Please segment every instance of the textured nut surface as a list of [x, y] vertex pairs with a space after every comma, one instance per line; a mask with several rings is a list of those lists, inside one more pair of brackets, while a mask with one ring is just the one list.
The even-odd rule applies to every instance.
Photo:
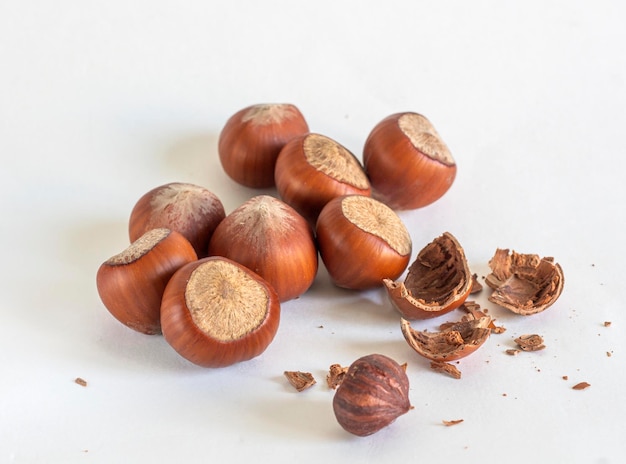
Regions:
[[462, 358], [476, 351], [489, 337], [491, 320], [488, 315], [477, 319], [465, 320], [450, 325], [446, 324], [445, 329], [438, 332], [418, 331], [412, 328], [409, 321], [401, 319], [401, 329], [407, 343], [420, 355], [432, 361], [450, 361]]
[[463, 249], [452, 234], [445, 232], [422, 249], [409, 268], [407, 277], [404, 282], [393, 282], [390, 278], [383, 281], [386, 288], [391, 302], [395, 309], [408, 319], [426, 319], [442, 315], [458, 307], [465, 301], [473, 286], [473, 279]]
[[488, 300], [521, 315], [532, 315], [543, 311], [556, 302], [563, 290], [564, 279], [562, 267], [551, 257], [540, 258], [537, 254], [522, 254], [506, 249], [497, 249], [489, 264], [492, 271], [486, 278], [486, 283], [494, 290]]
[[370, 435], [389, 425], [398, 417], [408, 412], [411, 407], [408, 396], [409, 382], [404, 368], [390, 358], [379, 354], [373, 354], [360, 358], [351, 364], [343, 380], [337, 389], [333, 401], [333, 409], [338, 422], [347, 431], [358, 436], [365, 436]]

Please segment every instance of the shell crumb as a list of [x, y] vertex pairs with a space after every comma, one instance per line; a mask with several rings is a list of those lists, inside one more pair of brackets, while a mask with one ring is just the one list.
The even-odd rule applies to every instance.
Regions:
[[308, 372], [296, 371], [285, 371], [284, 374], [287, 379], [292, 386], [299, 392], [303, 391], [307, 389], [316, 384], [316, 381], [312, 374]]

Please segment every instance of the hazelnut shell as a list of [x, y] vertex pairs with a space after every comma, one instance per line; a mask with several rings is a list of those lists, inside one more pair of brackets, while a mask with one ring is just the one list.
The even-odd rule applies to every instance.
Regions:
[[489, 301], [520, 315], [532, 315], [543, 311], [555, 303], [563, 291], [564, 277], [562, 268], [552, 257], [542, 258], [535, 254], [522, 254], [506, 249], [497, 249], [494, 257], [490, 260], [489, 265], [492, 271], [486, 278], [486, 284], [495, 291], [488, 297]]
[[268, 281], [278, 294], [279, 298], [282, 302], [298, 297], [309, 289], [315, 279], [318, 269], [318, 251], [310, 224], [291, 207], [280, 200], [267, 195], [258, 195], [247, 201], [227, 216], [216, 229], [208, 247], [208, 254], [212, 256], [224, 256], [247, 267]]
[[421, 208], [434, 202], [446, 193], [455, 179], [457, 167], [448, 148], [428, 119], [419, 114], [410, 112], [392, 114], [379, 122], [370, 133], [364, 145], [363, 154], [364, 166], [373, 188], [373, 196], [384, 202], [394, 209], [403, 210]]
[[401, 318], [401, 330], [409, 346], [422, 356], [432, 361], [452, 361], [460, 359], [474, 353], [488, 339], [491, 332], [490, 326], [492, 321], [488, 315], [477, 319], [466, 320], [449, 325], [445, 329], [438, 332], [418, 331], [412, 328], [410, 322], [405, 319]]
[[275, 173], [276, 187], [281, 198], [314, 225], [323, 207], [332, 199], [344, 195], [355, 194], [367, 196], [371, 196], [371, 186], [360, 162], [354, 155], [339, 143], [321, 134], [311, 133], [293, 139], [283, 147], [277, 159]]
[[280, 151], [287, 142], [293, 138], [309, 132], [308, 124], [299, 109], [294, 104], [258, 104], [250, 106], [239, 111], [229, 118], [220, 134], [218, 142], [218, 151], [220, 160], [225, 172], [238, 183], [251, 188], [266, 188], [274, 186], [274, 175], [276, 160]]
[[161, 334], [160, 314], [161, 300], [167, 284], [171, 277], [180, 267], [197, 259], [196, 253], [187, 239], [177, 232], [166, 229], [154, 229], [147, 232], [129, 246], [126, 250], [104, 262], [97, 271], [96, 280], [98, 293], [105, 306], [116, 319], [132, 329], [145, 334]]
[[206, 188], [188, 183], [173, 182], [156, 187], [143, 195], [137, 202], [133, 208], [129, 219], [129, 236], [131, 241], [135, 241], [148, 230], [156, 228], [166, 228], [177, 231], [187, 238], [194, 248], [198, 257], [206, 257], [208, 243], [216, 227], [226, 215], [223, 205], [218, 197]]
[[324, 207], [318, 219], [316, 229], [318, 245], [321, 257], [332, 280], [337, 286], [355, 290], [360, 290], [382, 286], [384, 278], [397, 278], [405, 271], [410, 259], [412, 244], [409, 232], [396, 213], [384, 204], [372, 198], [358, 195], [348, 195], [333, 199]]
[[388, 293], [389, 298], [394, 308], [406, 319], [426, 319], [436, 317], [448, 313], [461, 305], [467, 298], [471, 292], [473, 280], [463, 249], [455, 237], [450, 232], [446, 232], [422, 249], [410, 267], [405, 282], [396, 282], [388, 278], [383, 281]]

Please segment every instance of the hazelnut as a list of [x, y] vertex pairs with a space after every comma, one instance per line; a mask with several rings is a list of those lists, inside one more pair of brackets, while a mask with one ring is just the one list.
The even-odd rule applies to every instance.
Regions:
[[276, 291], [281, 302], [301, 296], [312, 284], [318, 271], [318, 254], [312, 229], [308, 222], [292, 208], [280, 200], [267, 195], [260, 195], [252, 198], [228, 215], [216, 229], [210, 242], [208, 252], [212, 256], [218, 255], [226, 257], [247, 267], [268, 281]]
[[324, 206], [332, 199], [343, 195], [354, 194], [370, 196], [371, 192], [370, 184], [361, 164], [354, 155], [339, 143], [323, 135], [311, 133], [293, 139], [281, 150], [276, 163], [275, 177], [276, 185], [280, 197], [313, 224]]
[[379, 199], [394, 209], [402, 210], [419, 208], [431, 204], [442, 196], [451, 187], [456, 175], [456, 164], [449, 150], [429, 120], [420, 114], [408, 112], [391, 115], [379, 122], [370, 133], [364, 145], [363, 156], [364, 166], [371, 183], [374, 197]]
[[541, 258], [535, 254], [522, 254], [506, 249], [497, 249], [493, 258], [488, 262], [492, 271], [486, 278], [486, 284], [494, 290], [488, 300], [520, 315], [532, 315], [543, 311], [556, 302], [562, 292], [564, 283], [563, 271], [560, 265], [551, 257]]
[[412, 247], [410, 234], [397, 214], [386, 205], [372, 198], [358, 195], [348, 195], [333, 199], [324, 207], [318, 219], [316, 229], [320, 255], [333, 282], [340, 287], [357, 290], [382, 286], [384, 278], [395, 279], [403, 273], [409, 263]]
[[333, 409], [338, 423], [347, 431], [358, 436], [368, 436], [391, 424], [395, 419], [409, 411], [411, 407], [408, 395], [409, 389], [409, 381], [404, 368], [392, 359], [381, 354], [372, 354], [359, 359], [350, 365], [333, 398]]
[[96, 276], [97, 290], [102, 301], [111, 314], [122, 323], [136, 331], [147, 334], [157, 334], [161, 332], [160, 315], [161, 300], [167, 283], [171, 277], [180, 267], [197, 259], [196, 253], [190, 243], [178, 232], [162, 228], [148, 231], [123, 251], [104, 262], [99, 268]]
[[452, 234], [446, 232], [422, 249], [410, 267], [405, 282], [395, 282], [389, 277], [383, 281], [392, 305], [407, 319], [427, 319], [445, 314], [460, 306], [467, 298], [471, 291], [473, 281], [463, 248]]
[[131, 213], [129, 221], [129, 232], [130, 240], [134, 241], [150, 229], [159, 228], [166, 228], [177, 231], [187, 238], [194, 248], [198, 257], [206, 257], [208, 243], [216, 227], [225, 216], [224, 208], [218, 197], [207, 189], [193, 184], [176, 182], [162, 185], [151, 190], [142, 196], [135, 205]]
[[219, 158], [226, 173], [235, 181], [245, 186], [255, 188], [265, 188], [274, 186], [274, 173], [276, 160], [281, 149], [288, 141], [295, 137], [309, 132], [308, 126], [303, 116], [297, 107], [291, 104], [259, 104], [250, 106], [239, 111], [229, 118], [219, 136], [218, 145]]
[[280, 304], [276, 293], [269, 283], [246, 267], [222, 257], [207, 257], [182, 267], [174, 274], [165, 288], [161, 308], [161, 324], [164, 338], [180, 355], [195, 364], [206, 367], [223, 367], [254, 358], [264, 352], [276, 334], [280, 317]]

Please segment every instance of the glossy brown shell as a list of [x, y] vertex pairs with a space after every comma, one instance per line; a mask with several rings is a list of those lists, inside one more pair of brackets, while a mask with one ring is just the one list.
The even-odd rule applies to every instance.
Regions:
[[[414, 113], [396, 113], [385, 118], [374, 127], [364, 144], [363, 157], [364, 166], [373, 188], [373, 195], [394, 209], [403, 210], [420, 208], [429, 205], [441, 197], [451, 186], [456, 176], [457, 167], [455, 163], [447, 164], [432, 158], [418, 149], [401, 129], [399, 125], [400, 118], [404, 115]], [[434, 139], [438, 139], [438, 133], [430, 134]]]
[[[220, 133], [218, 144], [218, 150], [220, 161], [226, 174], [238, 183], [251, 188], [265, 188], [274, 186], [274, 174], [276, 161], [281, 149], [292, 139], [308, 132], [308, 124], [298, 108], [291, 104], [269, 104], [267, 105], [253, 105], [240, 110], [230, 117]], [[262, 107], [282, 108], [283, 115], [280, 120], [260, 124], [255, 122], [255, 118], [247, 116]]]
[[[322, 135], [313, 133], [294, 138], [282, 148], [276, 163], [275, 174], [276, 187], [281, 198], [308, 220], [311, 224], [315, 224], [318, 216], [325, 205], [334, 198], [345, 195], [354, 194], [371, 196], [371, 188], [367, 180], [367, 185], [363, 187], [339, 180], [323, 172], [311, 164], [307, 159], [305, 153], [305, 142], [308, 137], [320, 137], [332, 140]], [[350, 153], [354, 161], [350, 167], [356, 171], [363, 171], [361, 163]], [[364, 172], [362, 172], [363, 179], [367, 179]], [[337, 141], [331, 141], [338, 145]]]
[[355, 290], [361, 290], [383, 286], [384, 278], [398, 278], [405, 270], [409, 262], [411, 250], [410, 246], [404, 255], [395, 250], [382, 238], [359, 228], [343, 215], [341, 203], [347, 196], [332, 199], [323, 209], [318, 219], [316, 230], [318, 246], [322, 260], [334, 284], [340, 287]]
[[187, 183], [174, 182], [159, 186], [142, 195], [132, 209], [129, 220], [129, 238], [133, 242], [149, 230], [157, 228], [167, 228], [181, 233], [191, 244], [194, 248], [198, 257], [206, 257], [208, 244], [214, 231], [225, 215], [224, 207], [220, 200], [214, 193], [203, 187]]
[[[277, 331], [280, 319], [280, 304], [278, 296], [272, 287], [262, 278], [242, 265], [222, 257], [208, 257], [184, 266], [173, 275], [164, 292], [161, 310], [161, 324], [164, 338], [181, 356], [193, 363], [205, 367], [223, 367], [251, 359], [263, 353], [272, 341]], [[194, 322], [186, 302], [186, 286], [192, 274], [197, 268], [210, 260], [223, 260], [240, 269], [265, 288], [268, 298], [266, 315], [261, 324], [241, 338], [230, 341], [222, 341], [208, 335], [199, 328]]]
[[312, 228], [308, 222], [291, 207], [280, 200], [266, 195], [260, 195], [252, 198], [229, 214], [217, 227], [209, 244], [208, 251], [209, 256], [224, 256], [245, 266], [258, 274], [271, 284], [282, 302], [298, 297], [307, 291], [313, 283], [318, 271], [318, 252]]
[[198, 260], [196, 254], [190, 243], [180, 233], [170, 230], [166, 237], [161, 240], [153, 247], [144, 254], [128, 263], [113, 264], [108, 261], [103, 263], [98, 269], [96, 277], [97, 290], [101, 299], [105, 306], [114, 317], [128, 327], [139, 332], [147, 334], [161, 334], [160, 310], [162, 297], [168, 282], [174, 273], [185, 264]]

